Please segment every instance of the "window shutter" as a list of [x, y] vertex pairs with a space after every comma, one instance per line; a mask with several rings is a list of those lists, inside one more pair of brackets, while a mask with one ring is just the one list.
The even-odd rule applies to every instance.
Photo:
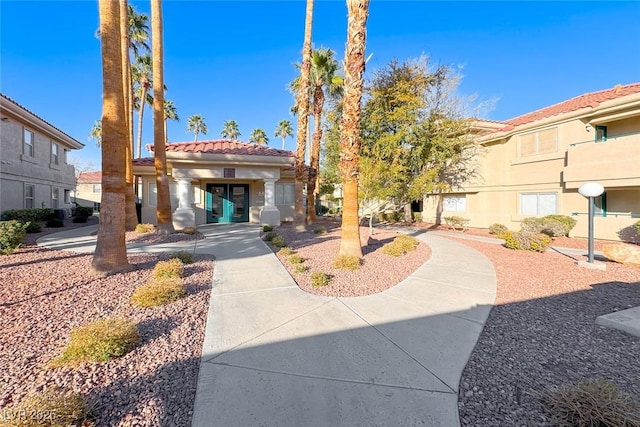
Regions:
[[524, 157], [524, 156], [528, 156], [536, 154], [536, 148], [535, 133], [520, 136], [520, 155]]
[[551, 129], [539, 132], [538, 139], [538, 154], [557, 152], [557, 128]]

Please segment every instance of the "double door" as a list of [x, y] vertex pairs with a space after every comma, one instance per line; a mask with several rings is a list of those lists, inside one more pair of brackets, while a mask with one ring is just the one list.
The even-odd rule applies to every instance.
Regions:
[[247, 222], [249, 219], [249, 184], [206, 184], [206, 207], [207, 223], [216, 223]]

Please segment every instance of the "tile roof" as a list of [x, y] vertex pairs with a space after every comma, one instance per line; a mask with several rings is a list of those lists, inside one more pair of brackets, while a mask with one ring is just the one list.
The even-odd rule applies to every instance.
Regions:
[[84, 146], [84, 144], [69, 135], [65, 132], [50, 123], [28, 109], [3, 93], [0, 93], [0, 97], [1, 97], [12, 103], [34, 117], [40, 120], [52, 128], [55, 129], [65, 135], [70, 139], [76, 142], [82, 146]]
[[529, 123], [546, 118], [574, 111], [588, 107], [594, 108], [598, 106], [603, 102], [630, 95], [640, 93], [640, 82], [626, 85], [617, 85], [610, 89], [584, 94], [545, 108], [540, 109], [505, 121], [509, 125], [499, 131], [505, 131], [513, 129], [513, 127]]
[[102, 176], [102, 175], [101, 171], [93, 171], [89, 172], [81, 172], [78, 176], [77, 181], [80, 183], [88, 183], [101, 182]]
[[141, 158], [133, 159], [132, 161], [133, 165], [142, 166], [154, 166], [154, 158], [152, 157], [144, 157], [146, 158]]
[[[228, 140], [210, 140], [208, 141], [170, 143], [166, 144], [166, 152], [200, 153], [217, 154], [244, 155], [266, 156], [279, 157], [295, 157], [294, 153], [290, 151], [282, 150], [260, 145]], [[147, 149], [153, 152], [153, 145], [148, 145]]]

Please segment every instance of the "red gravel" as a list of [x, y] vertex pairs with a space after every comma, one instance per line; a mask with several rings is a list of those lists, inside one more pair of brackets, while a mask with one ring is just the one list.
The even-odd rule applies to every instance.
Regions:
[[[129, 299], [136, 287], [146, 282], [155, 263], [161, 256], [148, 254], [130, 255], [128, 260], [136, 267], [135, 271], [96, 279], [89, 274], [91, 255], [28, 246], [11, 255], [0, 256], [0, 410], [19, 401], [27, 394], [52, 385], [67, 386], [84, 395], [96, 408], [96, 426], [144, 425], [149, 426], [190, 426], [211, 284], [213, 258], [197, 255], [195, 263], [185, 266], [186, 297], [172, 304], [152, 309], [130, 307]], [[133, 351], [107, 363], [88, 363], [75, 368], [64, 367], [51, 369], [46, 365], [59, 355], [67, 342], [71, 328], [105, 316], [119, 316], [133, 319], [138, 323], [141, 339]], [[62, 229], [46, 230], [41, 235]]]
[[[295, 250], [295, 254], [305, 259], [304, 266], [308, 267], [307, 273], [295, 273], [295, 266], [287, 260], [288, 256], [284, 256], [276, 252], [276, 254], [302, 290], [318, 295], [347, 297], [367, 295], [377, 293], [396, 285], [410, 275], [430, 257], [430, 248], [422, 241], [416, 249], [400, 257], [393, 257], [382, 252], [383, 245], [392, 241], [399, 233], [381, 229], [374, 229], [375, 233], [369, 240], [369, 228], [361, 227], [360, 234], [363, 245], [363, 260], [361, 268], [354, 271], [334, 268], [333, 263], [340, 246], [340, 231], [339, 222], [321, 221], [309, 227], [309, 231], [301, 233], [296, 232], [291, 224], [284, 224], [273, 231], [282, 236], [290, 247]], [[311, 284], [310, 276], [313, 271], [320, 271], [333, 276], [330, 284], [323, 287], [316, 287]], [[315, 234], [313, 230], [322, 226], [328, 231], [324, 234]]]

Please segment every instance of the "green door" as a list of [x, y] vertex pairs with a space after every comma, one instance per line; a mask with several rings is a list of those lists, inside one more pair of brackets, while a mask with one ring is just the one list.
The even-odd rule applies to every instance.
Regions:
[[249, 219], [248, 215], [249, 197], [249, 186], [246, 184], [207, 184], [206, 189], [206, 205], [207, 223], [247, 222]]

